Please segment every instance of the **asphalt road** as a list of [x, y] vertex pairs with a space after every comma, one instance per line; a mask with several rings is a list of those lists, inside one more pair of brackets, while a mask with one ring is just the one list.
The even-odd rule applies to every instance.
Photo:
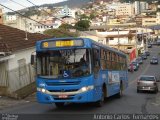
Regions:
[[[150, 50], [151, 54], [144, 62], [140, 67], [138, 71], [131, 73], [129, 73], [129, 87], [124, 91], [123, 95], [124, 96], [119, 99], [118, 99], [114, 97], [109, 98], [105, 103], [103, 107], [98, 108], [93, 106], [93, 104], [70, 104], [66, 105], [63, 109], [58, 109], [53, 105], [44, 104], [40, 104], [36, 102], [31, 102], [24, 105], [18, 106], [17, 106], [0, 111], [0, 113], [10, 113], [17, 114], [15, 113], [35, 114], [63, 114], [72, 114], [70, 115], [79, 114], [90, 114], [101, 113], [99, 114], [108, 113], [127, 113], [125, 114], [131, 113], [138, 114], [159, 113], [160, 111], [160, 102], [159, 98], [160, 96], [158, 96], [160, 92], [157, 94], [145, 92], [143, 93], [137, 93], [136, 90], [136, 81], [139, 75], [143, 74], [152, 75], [159, 75], [160, 78], [160, 62], [159, 65], [150, 65], [149, 59], [153, 56], [158, 56], [158, 52], [160, 52], [160, 47], [156, 46], [152, 46], [154, 47], [149, 49]], [[160, 59], [160, 54], [159, 57]]]

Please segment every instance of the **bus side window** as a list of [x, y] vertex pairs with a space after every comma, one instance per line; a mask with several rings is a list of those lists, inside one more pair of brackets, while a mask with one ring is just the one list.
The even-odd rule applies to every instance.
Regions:
[[97, 74], [100, 68], [99, 55], [99, 50], [97, 49], [93, 49], [93, 69], [94, 73], [96, 73]]

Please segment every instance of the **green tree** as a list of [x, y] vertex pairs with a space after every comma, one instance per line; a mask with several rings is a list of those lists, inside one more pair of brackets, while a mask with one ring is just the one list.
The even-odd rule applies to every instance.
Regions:
[[49, 30], [45, 30], [43, 33], [46, 35], [48, 35], [54, 37], [59, 37], [57, 38], [62, 37], [77, 37], [78, 35], [78, 34], [76, 31], [75, 33], [68, 31], [70, 30], [58, 29], [47, 29]]
[[91, 20], [95, 18], [96, 16], [96, 14], [95, 13], [91, 13], [90, 16], [90, 18]]
[[37, 10], [29, 10], [25, 12], [24, 15], [27, 16], [38, 15], [39, 16], [41, 12]]
[[81, 20], [79, 21], [75, 24], [75, 28], [78, 30], [83, 31], [89, 30], [88, 29], [90, 26], [90, 21], [88, 20]]
[[91, 18], [87, 16], [88, 15], [83, 14], [81, 15], [80, 16], [80, 20], [89, 20]]
[[59, 29], [70, 30], [68, 29], [73, 29], [75, 27], [69, 24], [63, 24], [59, 26]]

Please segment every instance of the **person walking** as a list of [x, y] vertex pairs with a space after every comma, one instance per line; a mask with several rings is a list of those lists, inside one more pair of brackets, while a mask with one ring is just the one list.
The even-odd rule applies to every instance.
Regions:
[[133, 72], [134, 70], [132, 62], [130, 65], [130, 71]]

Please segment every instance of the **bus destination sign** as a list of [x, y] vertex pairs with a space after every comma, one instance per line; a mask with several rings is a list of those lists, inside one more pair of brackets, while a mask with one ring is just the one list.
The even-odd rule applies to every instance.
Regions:
[[66, 47], [79, 46], [83, 46], [83, 40], [60, 40], [56, 41], [50, 41], [42, 42], [42, 48], [47, 48], [60, 47]]

